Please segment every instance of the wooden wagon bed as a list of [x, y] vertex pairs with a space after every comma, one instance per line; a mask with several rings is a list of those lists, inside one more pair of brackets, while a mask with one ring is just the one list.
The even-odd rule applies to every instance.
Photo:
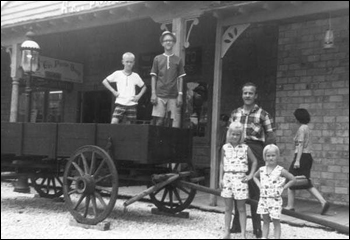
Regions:
[[103, 148], [109, 147], [110, 153], [115, 161], [120, 160], [133, 161], [144, 164], [153, 164], [185, 162], [190, 162], [192, 157], [192, 137], [189, 129], [179, 129], [160, 127], [148, 125], [122, 125], [100, 124], [56, 123], [15, 123], [1, 122], [1, 155], [12, 154], [18, 156], [29, 155], [40, 156], [45, 156], [52, 159], [59, 157], [68, 157], [78, 148], [85, 145], [94, 145]]

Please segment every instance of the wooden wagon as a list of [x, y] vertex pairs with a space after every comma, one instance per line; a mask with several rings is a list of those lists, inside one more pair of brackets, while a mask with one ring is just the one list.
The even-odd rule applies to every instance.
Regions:
[[192, 156], [192, 138], [190, 130], [143, 125], [80, 124], [74, 123], [3, 123], [1, 125], [1, 162], [2, 172], [6, 171], [14, 177], [24, 176], [29, 177], [34, 188], [43, 197], [54, 198], [64, 194], [65, 201], [70, 212], [78, 222], [86, 224], [96, 224], [106, 219], [114, 207], [118, 194], [118, 187], [128, 185], [148, 185], [148, 189], [124, 203], [124, 207], [149, 194], [152, 201], [161, 212], [176, 213], [188, 208], [197, 191], [189, 185], [199, 180], [193, 174], [191, 162]]

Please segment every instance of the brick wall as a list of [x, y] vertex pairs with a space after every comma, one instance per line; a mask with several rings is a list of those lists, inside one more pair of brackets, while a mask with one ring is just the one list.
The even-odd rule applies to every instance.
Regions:
[[[332, 18], [332, 25], [335, 41], [334, 48], [328, 49], [323, 49], [323, 39], [328, 26], [328, 19], [322, 19], [279, 26], [279, 30], [277, 83], [276, 100], [276, 116], [278, 144], [280, 148], [284, 167], [288, 168], [293, 157], [294, 151], [293, 138], [297, 128], [294, 118], [293, 113], [296, 108], [306, 108], [310, 113], [312, 118], [309, 125], [312, 131], [313, 139], [313, 155], [314, 161], [311, 175], [314, 185], [323, 195], [326, 199], [334, 203], [349, 204], [349, 16]], [[298, 191], [299, 197], [308, 199], [311, 195], [307, 191]]]

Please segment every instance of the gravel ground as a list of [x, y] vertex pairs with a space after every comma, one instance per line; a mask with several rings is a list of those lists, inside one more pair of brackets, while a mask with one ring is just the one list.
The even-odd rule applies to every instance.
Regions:
[[[136, 202], [128, 207], [128, 212], [124, 213], [122, 205], [125, 200], [118, 200], [114, 209], [107, 220], [112, 224], [109, 231], [103, 231], [70, 226], [68, 221], [72, 218], [69, 212], [65, 210], [65, 204], [61, 201], [39, 198], [34, 193], [34, 189], [31, 194], [23, 194], [13, 192], [13, 188], [11, 183], [1, 182], [1, 239], [33, 239], [37, 238], [41, 239], [45, 238], [56, 239], [92, 239], [96, 238], [105, 239], [185, 239], [217, 239], [222, 237], [224, 222], [224, 215], [220, 213], [206, 212], [194, 209], [186, 209], [191, 214], [189, 219], [176, 218], [156, 215], [151, 214], [151, 209], [155, 205], [145, 202]], [[290, 226], [286, 224], [282, 224], [282, 238], [287, 239], [350, 239], [347, 235], [340, 234], [322, 229], [302, 227], [302, 228]], [[251, 239], [256, 238], [252, 233], [252, 228], [250, 219], [247, 220], [247, 237]], [[232, 234], [231, 238], [240, 239], [240, 234]], [[273, 232], [270, 228], [271, 238]]]

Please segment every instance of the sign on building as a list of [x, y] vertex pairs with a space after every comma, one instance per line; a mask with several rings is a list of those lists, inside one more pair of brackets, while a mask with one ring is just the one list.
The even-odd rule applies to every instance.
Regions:
[[76, 83], [83, 83], [83, 65], [81, 64], [63, 60], [40, 56], [39, 61], [39, 68], [33, 75], [33, 76], [45, 79], [48, 79], [64, 81]]

